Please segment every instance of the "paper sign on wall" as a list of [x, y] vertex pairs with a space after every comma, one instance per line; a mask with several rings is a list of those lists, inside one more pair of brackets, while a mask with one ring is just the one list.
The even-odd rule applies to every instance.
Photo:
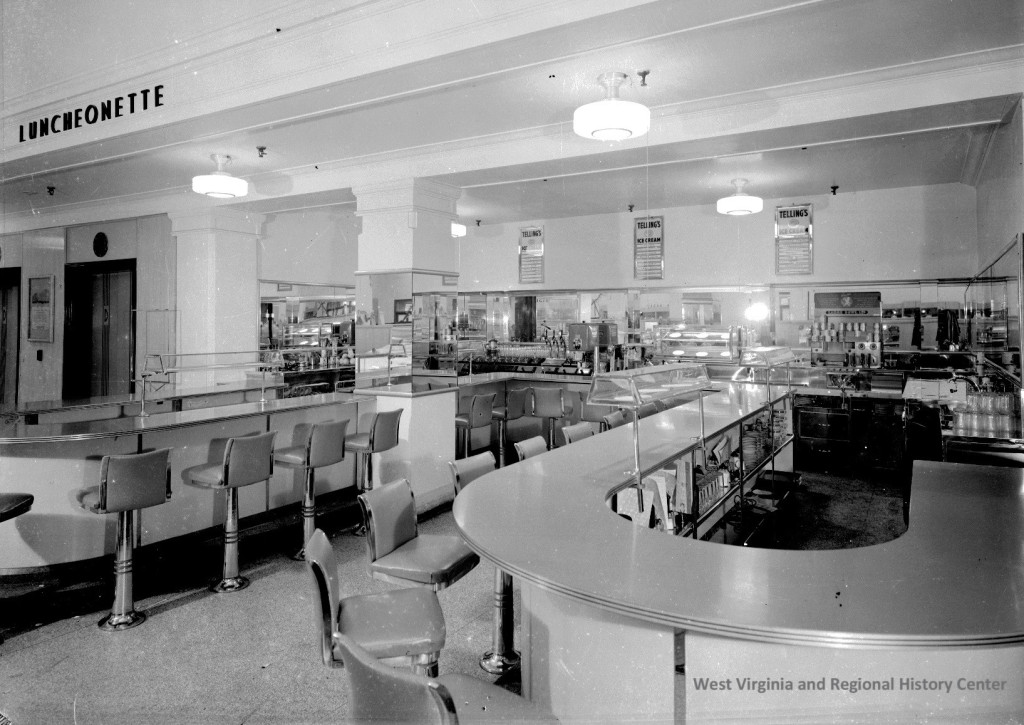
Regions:
[[520, 229], [518, 242], [519, 252], [519, 284], [544, 283], [544, 233], [542, 227], [525, 227]]
[[781, 275], [813, 274], [813, 212], [812, 203], [797, 205], [776, 207], [776, 274]]
[[634, 219], [634, 278], [639, 280], [664, 279], [664, 217], [660, 216], [656, 217], [645, 216]]

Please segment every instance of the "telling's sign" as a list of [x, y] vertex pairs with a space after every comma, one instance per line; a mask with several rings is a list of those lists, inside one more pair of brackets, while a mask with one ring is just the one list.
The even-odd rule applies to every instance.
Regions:
[[634, 278], [638, 280], [663, 279], [664, 275], [664, 240], [663, 236], [664, 220], [662, 216], [654, 217], [647, 216], [634, 218]]

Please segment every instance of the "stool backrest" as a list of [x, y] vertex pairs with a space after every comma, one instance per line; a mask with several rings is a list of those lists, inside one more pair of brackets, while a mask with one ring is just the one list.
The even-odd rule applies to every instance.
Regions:
[[571, 444], [584, 438], [589, 437], [594, 435], [594, 430], [589, 422], [584, 421], [576, 424], [564, 427], [562, 431], [566, 444]]
[[476, 428], [490, 425], [492, 416], [492, 411], [495, 393], [485, 394], [473, 395], [471, 399], [469, 414], [470, 428]]
[[382, 663], [371, 655], [352, 638], [340, 633], [335, 635], [335, 641], [348, 674], [352, 719], [357, 722], [381, 722], [438, 723], [442, 725], [453, 725], [458, 722], [454, 700], [446, 687], [435, 679], [414, 674], [408, 671]]
[[161, 504], [171, 498], [169, 447], [152, 451], [134, 454], [104, 456], [101, 461], [98, 510], [108, 513], [136, 510]]
[[224, 460], [224, 487], [240, 487], [269, 479], [273, 472], [273, 449], [276, 430], [265, 433], [229, 438], [225, 449]]
[[448, 461], [452, 473], [455, 490], [457, 495], [467, 485], [487, 472], [495, 470], [496, 466], [495, 458], [492, 452], [486, 451], [460, 460]]
[[653, 404], [659, 412], [663, 412], [673, 406], [671, 404], [668, 400], [660, 399], [653, 401]]
[[[654, 402], [641, 404], [635, 411], [635, 416], [641, 419], [654, 415], [660, 412]], [[628, 409], [625, 414], [628, 420], [633, 420], [634, 416], [634, 411]]]
[[565, 414], [565, 409], [563, 391], [561, 388], [551, 387], [539, 387], [533, 389], [533, 396], [534, 400], [533, 409], [533, 416], [544, 418], [562, 418]]
[[418, 535], [414, 495], [407, 479], [402, 479], [364, 492], [358, 496], [366, 532], [367, 553], [370, 563], [387, 554]]
[[306, 460], [309, 467], [318, 468], [334, 464], [344, 459], [345, 446], [344, 441], [347, 432], [348, 420], [322, 422], [313, 425], [307, 444]]
[[506, 420], [514, 420], [523, 417], [527, 412], [527, 408], [531, 392], [531, 388], [520, 388], [508, 391], [506, 395]]
[[618, 427], [626, 423], [626, 416], [620, 411], [616, 410], [603, 416], [603, 423], [606, 429]]
[[403, 409], [397, 409], [392, 411], [379, 412], [375, 416], [369, 435], [369, 444], [371, 452], [390, 450], [399, 444], [399, 425]]
[[323, 530], [316, 529], [305, 545], [305, 558], [314, 583], [315, 591], [314, 603], [318, 607], [315, 611], [316, 628], [319, 635], [321, 647], [321, 654], [324, 664], [332, 667], [336, 665], [333, 655], [333, 637], [337, 629], [339, 599], [339, 587], [335, 554]]
[[583, 396], [581, 396], [581, 403], [580, 420], [599, 424], [603, 422], [603, 417], [614, 410], [614, 409], [606, 405], [593, 405], [582, 400]]
[[513, 444], [520, 461], [530, 457], [538, 455], [547, 451], [547, 445], [543, 436], [536, 436]]

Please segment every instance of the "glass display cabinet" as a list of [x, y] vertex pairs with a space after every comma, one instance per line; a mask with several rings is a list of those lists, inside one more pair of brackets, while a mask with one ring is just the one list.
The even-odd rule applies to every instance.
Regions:
[[[710, 388], [711, 382], [703, 365], [688, 363], [678, 363], [669, 365], [653, 366], [596, 374], [592, 379], [586, 402], [593, 405], [609, 405], [633, 410], [634, 469], [631, 473], [635, 479], [638, 505], [643, 510], [643, 473], [640, 466], [639, 419], [638, 411], [642, 406], [668, 400], [687, 394]], [[703, 399], [698, 395], [700, 403], [701, 441], [703, 446], [704, 430]]]
[[667, 362], [674, 360], [691, 360], [708, 363], [717, 362], [734, 363], [739, 361], [743, 346], [751, 341], [752, 334], [740, 327], [730, 326], [726, 328], [716, 327], [704, 327], [681, 324], [659, 325], [655, 328], [656, 355]]

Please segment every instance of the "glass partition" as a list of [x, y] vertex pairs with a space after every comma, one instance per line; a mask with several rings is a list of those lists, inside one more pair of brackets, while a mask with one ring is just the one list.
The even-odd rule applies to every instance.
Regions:
[[332, 338], [336, 345], [351, 345], [355, 297], [352, 286], [342, 285], [310, 284], [269, 280], [260, 280], [260, 348], [285, 348], [321, 345], [325, 337]]

